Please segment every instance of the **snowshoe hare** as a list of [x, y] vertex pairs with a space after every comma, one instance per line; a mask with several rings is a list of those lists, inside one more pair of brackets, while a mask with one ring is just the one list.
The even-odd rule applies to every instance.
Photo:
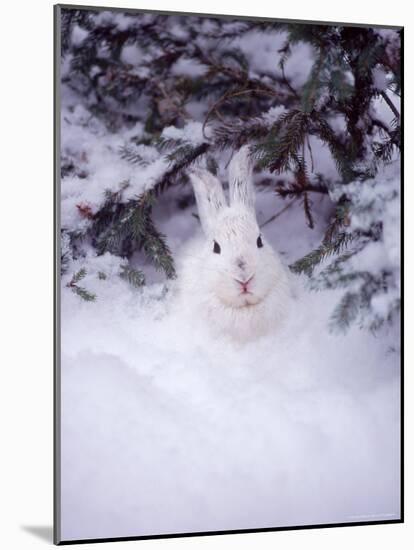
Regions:
[[279, 257], [261, 233], [255, 216], [255, 195], [252, 172], [252, 164], [247, 146], [243, 146], [234, 156], [229, 165], [229, 206], [220, 181], [208, 171], [197, 169], [190, 174], [204, 236], [193, 240], [182, 255], [179, 282], [182, 304], [194, 319], [203, 318], [216, 334], [225, 335], [240, 342], [249, 341], [277, 330], [287, 313], [290, 292], [288, 274]]

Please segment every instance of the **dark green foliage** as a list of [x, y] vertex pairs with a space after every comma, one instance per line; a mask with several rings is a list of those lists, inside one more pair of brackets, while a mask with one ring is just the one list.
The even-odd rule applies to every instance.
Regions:
[[[353, 323], [359, 319], [363, 320], [365, 316], [371, 316], [371, 304], [373, 296], [386, 291], [389, 283], [387, 280], [389, 274], [383, 273], [376, 277], [366, 272], [361, 272], [348, 275], [348, 280], [342, 279], [342, 286], [346, 288], [358, 278], [362, 282], [357, 291], [346, 291], [339, 303], [334, 310], [331, 319], [331, 326], [333, 331], [345, 332], [350, 326]], [[374, 331], [380, 327], [386, 319], [388, 322], [400, 308], [400, 300], [396, 299], [393, 303], [385, 319], [375, 315], [368, 327]]]
[[95, 247], [100, 254], [107, 252], [123, 257], [130, 258], [135, 250], [143, 250], [150, 261], [154, 264], [157, 269], [162, 269], [169, 279], [175, 276], [174, 262], [164, 236], [157, 230], [151, 217], [152, 208], [155, 200], [153, 191], [148, 193], [135, 200], [122, 201], [122, 193], [107, 193], [107, 200], [102, 209], [96, 214], [88, 232]]
[[136, 270], [129, 266], [123, 265], [121, 268], [120, 277], [128, 282], [136, 288], [142, 287], [145, 283], [145, 278], [144, 274], [140, 271]]
[[259, 139], [264, 138], [269, 134], [269, 128], [264, 123], [261, 118], [253, 118], [249, 120], [237, 119], [233, 120], [231, 125], [219, 125], [214, 128], [214, 141], [217, 147], [224, 149], [228, 147], [238, 149], [245, 143], [254, 142]]
[[73, 286], [75, 287], [72, 287], [73, 292], [77, 294], [79, 296], [86, 301], [95, 301], [96, 297], [96, 295], [86, 290], [85, 288], [77, 286]]
[[347, 292], [343, 297], [340, 302], [336, 307], [332, 315], [331, 325], [334, 330], [339, 326], [343, 332], [348, 329], [352, 322], [356, 320], [360, 309], [360, 298], [358, 292]]
[[204, 143], [196, 147], [186, 144], [178, 147], [166, 156], [172, 165], [156, 183], [153, 188], [154, 194], [159, 194], [166, 190], [171, 185], [177, 182], [177, 178], [182, 178], [187, 176], [182, 172], [187, 168], [198, 158], [206, 153], [210, 147], [208, 143]]
[[77, 284], [86, 276], [86, 269], [82, 268], [72, 276], [72, 278], [67, 285], [72, 291], [86, 301], [95, 301], [96, 295], [90, 292], [83, 287], [82, 287]]
[[320, 246], [290, 266], [291, 270], [296, 273], [303, 273], [311, 277], [316, 266], [330, 256], [340, 253], [353, 239], [353, 236], [344, 232], [338, 235], [334, 240], [322, 242]]

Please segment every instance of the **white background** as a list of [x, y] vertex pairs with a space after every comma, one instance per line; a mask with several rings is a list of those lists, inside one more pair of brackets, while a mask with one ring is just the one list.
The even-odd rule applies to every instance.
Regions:
[[[0, 349], [0, 438], [0, 545], [8, 550], [44, 547], [51, 542], [44, 538], [52, 524], [52, 364], [53, 325], [52, 321], [53, 157], [52, 140], [53, 116], [53, 2], [49, 0], [22, 0], [14, 2], [9, 1], [2, 6], [0, 84], [1, 177], [0, 184], [0, 246], [1, 256], [0, 279], [1, 344]], [[140, 2], [124, 0], [94, 2], [84, 0], [88, 4], [184, 11], [190, 11], [351, 22], [405, 25], [406, 83], [405, 151], [407, 156], [405, 182], [406, 208], [406, 282], [411, 280], [413, 263], [409, 254], [414, 222], [410, 212], [413, 207], [410, 156], [413, 144], [411, 95], [413, 74], [410, 70], [413, 42], [409, 3], [402, 0], [366, 2], [355, 0], [337, 3], [318, 0], [281, 3], [255, 0], [254, 5], [242, 0], [210, 0], [206, 2], [185, 0]], [[412, 345], [407, 337], [406, 354], [406, 458], [406, 524], [273, 533], [118, 543], [103, 546], [107, 548], [129, 547], [183, 549], [248, 548], [273, 549], [276, 545], [285, 549], [308, 548], [328, 549], [357, 548], [407, 548], [410, 535], [414, 537], [412, 488], [413, 432], [411, 426], [413, 402], [410, 397], [413, 386]], [[414, 297], [409, 284], [405, 296], [405, 307], [408, 311]], [[410, 335], [411, 323], [408, 317], [405, 334]]]

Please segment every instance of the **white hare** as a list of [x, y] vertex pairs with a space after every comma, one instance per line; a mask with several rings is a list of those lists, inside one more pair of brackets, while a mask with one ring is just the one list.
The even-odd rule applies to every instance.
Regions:
[[182, 256], [179, 272], [180, 301], [194, 319], [203, 318], [215, 333], [243, 342], [253, 340], [267, 333], [276, 331], [286, 317], [289, 301], [289, 276], [279, 257], [262, 235], [257, 222], [255, 212], [255, 193], [253, 184], [252, 167], [248, 147], [244, 146], [234, 156], [229, 166], [229, 206], [227, 203], [221, 183], [214, 175], [204, 170], [194, 170], [190, 175], [194, 190], [204, 236], [196, 238], [189, 244]]

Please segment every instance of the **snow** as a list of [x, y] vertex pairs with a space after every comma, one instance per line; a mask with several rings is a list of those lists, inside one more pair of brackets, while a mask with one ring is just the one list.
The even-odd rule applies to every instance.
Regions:
[[[371, 106], [371, 111], [374, 118], [376, 117], [383, 122], [389, 127], [392, 127], [392, 122], [395, 117], [395, 115], [382, 97], [380, 96], [374, 100]], [[395, 106], [399, 113], [401, 111], [401, 104], [400, 99], [394, 93], [392, 97], [392, 102]]]
[[189, 143], [196, 146], [201, 144], [206, 141], [203, 135], [203, 127], [202, 122], [192, 121], [189, 122], [181, 129], [171, 126], [164, 128], [162, 133], [162, 137], [171, 139], [176, 140], [181, 140]]
[[121, 55], [121, 59], [123, 62], [134, 66], [139, 64], [143, 57], [143, 53], [141, 49], [135, 44], [126, 44], [122, 49]]
[[286, 61], [285, 70], [285, 74], [290, 80], [293, 87], [298, 88], [305, 84], [309, 77], [313, 61], [315, 60], [315, 52], [309, 45], [295, 45], [292, 49], [292, 53]]
[[[279, 63], [281, 55], [280, 51], [285, 44], [287, 36], [287, 32], [280, 32], [265, 34], [255, 31], [251, 31], [244, 34], [233, 42], [232, 47], [239, 47], [249, 61], [249, 65], [253, 78], [260, 74], [268, 72], [273, 75], [281, 77], [282, 75]], [[294, 88], [303, 86], [308, 77], [315, 57], [313, 49], [307, 45], [293, 45], [290, 57], [287, 60], [285, 66], [285, 74], [290, 81]]]
[[[118, 12], [102, 11], [95, 16], [95, 20], [103, 26], [108, 26], [115, 25], [120, 31], [124, 31], [128, 29], [133, 25], [134, 21], [134, 17], [131, 17], [130, 15]], [[145, 14], [142, 15], [145, 16]]]
[[272, 107], [263, 115], [263, 119], [270, 124], [277, 122], [281, 115], [287, 112], [285, 107], [283, 105], [279, 105], [279, 106]]
[[87, 37], [89, 35], [88, 31], [80, 27], [79, 25], [75, 24], [73, 27], [71, 38], [72, 43], [76, 46], [79, 47]]
[[373, 81], [373, 86], [379, 91], [386, 91], [386, 90], [388, 86], [388, 79], [387, 74], [384, 70], [377, 67], [372, 71]]
[[376, 29], [376, 33], [381, 37], [386, 45], [386, 52], [392, 61], [393, 62], [398, 63], [400, 58], [401, 40], [399, 31], [395, 29]]
[[193, 333], [191, 322], [173, 314], [157, 319], [159, 304], [154, 309], [154, 319], [149, 319], [145, 297], [116, 295], [91, 305], [80, 303], [73, 294], [63, 300], [62, 415], [62, 513], [64, 538], [106, 537], [353, 521], [353, 516], [376, 513], [380, 519], [399, 516], [398, 470], [399, 398], [398, 357], [388, 351], [391, 339], [377, 340], [359, 331], [341, 340], [326, 334], [319, 296], [311, 293], [303, 297], [287, 334], [237, 351], [202, 334]]
[[187, 76], [191, 76], [192, 78], [199, 77], [203, 76], [207, 71], [207, 67], [189, 58], [181, 58], [175, 62], [171, 70], [172, 74], [176, 75]]
[[233, 47], [239, 47], [249, 61], [249, 66], [253, 72], [253, 78], [257, 73], [268, 72], [275, 74], [279, 72], [278, 67], [278, 62], [280, 56], [278, 52], [283, 45], [286, 37], [285, 33], [277, 33], [270, 35], [265, 35], [257, 31], [251, 31], [234, 40]]
[[141, 194], [152, 187], [168, 168], [169, 164], [165, 157], [161, 157], [154, 160], [150, 148], [141, 148], [140, 152], [145, 151], [151, 161], [147, 167], [139, 167], [120, 157], [120, 149], [133, 135], [142, 136], [143, 130], [141, 122], [116, 134], [108, 133], [102, 124], [98, 123], [83, 106], [78, 104], [62, 108], [62, 153], [77, 157], [77, 168], [83, 168], [87, 176], [67, 176], [62, 179], [61, 206], [62, 227], [81, 229], [86, 223], [77, 210], [76, 204], [85, 204], [91, 207], [92, 212], [97, 211], [105, 201], [105, 190], [116, 192], [128, 184], [123, 194], [123, 200], [127, 200]]
[[317, 136], [309, 136], [309, 143], [311, 152], [305, 147], [305, 158], [309, 167], [313, 162], [314, 169], [314, 173], [321, 173], [329, 180], [334, 181], [338, 181], [338, 170], [334, 160], [326, 143], [323, 143]]

